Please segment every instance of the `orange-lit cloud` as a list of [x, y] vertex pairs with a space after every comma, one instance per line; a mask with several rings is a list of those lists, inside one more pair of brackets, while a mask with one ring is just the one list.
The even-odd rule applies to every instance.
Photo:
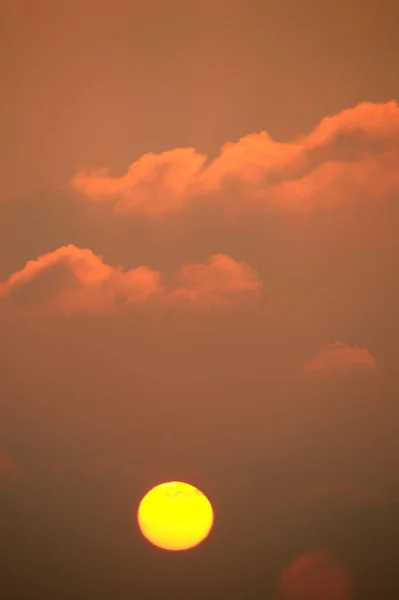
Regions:
[[141, 303], [158, 294], [162, 291], [158, 273], [145, 267], [140, 267], [125, 272], [119, 267], [112, 267], [104, 263], [101, 257], [88, 250], [69, 245], [58, 249], [28, 262], [23, 269], [13, 274], [0, 288], [0, 298], [9, 305], [23, 312], [54, 312], [100, 314], [114, 312], [118, 307], [134, 303]]
[[284, 571], [281, 576], [278, 586], [278, 597], [282, 600], [350, 600], [353, 596], [353, 583], [350, 575], [348, 571], [336, 563], [335, 561], [328, 553], [319, 551], [302, 555], [292, 562]]
[[29, 262], [0, 286], [0, 299], [6, 306], [23, 314], [50, 314], [54, 313], [75, 314], [112, 314], [132, 306], [147, 305], [153, 301], [165, 306], [176, 305], [191, 308], [232, 305], [246, 302], [259, 297], [261, 285], [254, 271], [247, 265], [222, 254], [211, 256], [207, 264], [190, 264], [183, 267], [176, 278], [180, 286], [176, 289], [168, 290], [161, 282], [161, 274], [144, 266], [125, 271], [120, 267], [113, 267], [104, 263], [103, 259], [87, 249], [81, 249], [69, 244]]
[[200, 197], [203, 202], [221, 203], [229, 210], [232, 206], [230, 194], [224, 190], [225, 183], [233, 182], [239, 191], [241, 205], [247, 207], [255, 203], [258, 207], [272, 207], [276, 209], [300, 211], [329, 206], [353, 199], [360, 191], [364, 198], [376, 197], [399, 189], [399, 107], [394, 101], [383, 104], [363, 103], [323, 120], [313, 131], [290, 142], [281, 143], [274, 140], [266, 132], [252, 133], [235, 142], [223, 146], [218, 157], [206, 166], [206, 157], [191, 148], [179, 148], [157, 155], [147, 154], [131, 164], [126, 174], [120, 177], [112, 177], [107, 170], [91, 173], [78, 173], [72, 180], [73, 187], [92, 200], [107, 200], [113, 202], [116, 211], [142, 213], [153, 216], [178, 211]]
[[192, 148], [180, 148], [157, 155], [151, 154], [144, 155], [132, 164], [125, 175], [121, 177], [111, 177], [106, 170], [86, 175], [81, 173], [74, 177], [73, 184], [75, 188], [90, 198], [98, 200], [116, 199], [115, 210], [123, 212], [142, 212], [155, 215], [177, 210], [185, 204], [188, 190], [195, 180], [207, 157], [198, 154]]
[[181, 285], [169, 295], [170, 300], [188, 306], [193, 306], [201, 308], [207, 308], [213, 306], [222, 306], [251, 301], [258, 298], [261, 291], [261, 284], [255, 272], [247, 264], [238, 262], [229, 256], [218, 254], [210, 257], [208, 264], [190, 264], [183, 267], [178, 275], [178, 279]]
[[360, 347], [354, 347], [341, 342], [337, 342], [328, 345], [319, 352], [316, 357], [306, 362], [303, 367], [304, 372], [336, 372], [359, 371], [367, 371], [371, 372], [376, 370], [376, 362], [374, 358], [366, 348]]

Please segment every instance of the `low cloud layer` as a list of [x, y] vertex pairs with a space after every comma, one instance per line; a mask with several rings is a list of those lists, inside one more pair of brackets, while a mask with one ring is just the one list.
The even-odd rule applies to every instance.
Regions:
[[[222, 148], [218, 157], [206, 165], [206, 157], [191, 148], [180, 148], [157, 154], [146, 154], [131, 164], [125, 175], [114, 178], [106, 169], [90, 173], [78, 173], [72, 180], [73, 187], [89, 199], [97, 201], [106, 200], [112, 203], [118, 212], [139, 213], [154, 217], [176, 212], [198, 203], [217, 203], [227, 211], [246, 210], [249, 206], [280, 211], [300, 212], [329, 207], [352, 201], [360, 192], [365, 200], [399, 191], [399, 106], [393, 101], [385, 104], [362, 103], [353, 108], [324, 119], [313, 131], [290, 142], [282, 143], [275, 141], [265, 132], [250, 134], [234, 143], [228, 143]], [[231, 202], [227, 185], [233, 184], [240, 190], [239, 201]]]
[[97, 315], [121, 312], [130, 308], [155, 303], [159, 308], [177, 305], [184, 308], [208, 309], [214, 306], [226, 306], [250, 302], [259, 298], [261, 290], [261, 284], [255, 272], [247, 265], [225, 255], [220, 254], [211, 256], [206, 264], [186, 264], [176, 275], [176, 286], [170, 290], [163, 285], [161, 274], [143, 265], [125, 272], [122, 267], [113, 267], [104, 263], [103, 259], [87, 249], [81, 249], [69, 244], [29, 262], [18, 272], [13, 274], [0, 288], [0, 300], [22, 314], [92, 314]]
[[342, 342], [336, 342], [326, 346], [312, 359], [306, 362], [303, 367], [304, 371], [310, 373], [333, 373], [359, 371], [372, 372], [376, 370], [376, 362], [370, 353], [366, 348], [358, 347], [353, 347]]
[[302, 555], [292, 562], [284, 571], [281, 576], [278, 586], [277, 598], [280, 600], [350, 600], [355, 597], [354, 592], [352, 579], [350, 573], [336, 562], [328, 553], [319, 551]]

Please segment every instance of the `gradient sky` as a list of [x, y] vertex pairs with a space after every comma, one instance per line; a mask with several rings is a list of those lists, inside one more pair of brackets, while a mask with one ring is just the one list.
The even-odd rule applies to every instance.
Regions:
[[[352, 600], [355, 588], [359, 598], [391, 598], [397, 558], [398, 496], [399, 295], [399, 83], [398, 10], [392, 2], [270, 2], [205, 0], [197, 5], [183, 1], [145, 2], [94, 0], [68, 2], [3, 0], [0, 12], [2, 107], [0, 114], [0, 517], [6, 525], [1, 553], [5, 566], [4, 598], [35, 598], [158, 598], [165, 586], [179, 597], [202, 598], [272, 598], [312, 600]], [[134, 507], [149, 487], [167, 479], [185, 479], [202, 489], [215, 504], [215, 529], [207, 542], [188, 557], [171, 558], [147, 548], [134, 527]], [[376, 535], [378, 554], [365, 546]]]

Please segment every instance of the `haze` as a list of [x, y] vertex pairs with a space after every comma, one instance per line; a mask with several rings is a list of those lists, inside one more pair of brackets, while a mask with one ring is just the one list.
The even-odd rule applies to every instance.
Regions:
[[[399, 299], [399, 92], [398, 13], [392, 3], [227, 1], [184, 2], [72, 1], [68, 2], [4, 0], [0, 11], [2, 107], [0, 114], [0, 458], [1, 596], [8, 599], [134, 598], [259, 599], [345, 600], [349, 598], [396, 598], [399, 523], [397, 462]], [[188, 481], [203, 490], [215, 506], [215, 526], [208, 540], [195, 550], [170, 557], [146, 546], [133, 519], [139, 500], [153, 485], [170, 480]]]

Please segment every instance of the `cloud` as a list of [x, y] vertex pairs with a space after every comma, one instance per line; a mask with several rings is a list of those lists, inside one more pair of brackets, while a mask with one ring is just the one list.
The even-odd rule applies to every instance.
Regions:
[[341, 566], [326, 552], [319, 551], [302, 555], [294, 560], [283, 572], [278, 583], [278, 597], [282, 600], [350, 600], [353, 596], [353, 583], [349, 572]]
[[126, 174], [121, 177], [111, 177], [106, 169], [90, 174], [79, 173], [73, 179], [72, 183], [75, 188], [88, 197], [97, 200], [116, 199], [115, 210], [122, 212], [143, 212], [155, 216], [180, 209], [186, 201], [187, 190], [193, 183], [198, 173], [205, 162], [206, 157], [198, 154], [193, 148], [180, 148], [158, 154], [146, 154], [130, 165]]
[[[393, 148], [398, 149], [399, 139], [399, 109], [395, 100], [381, 104], [377, 104], [369, 102], [363, 102], [352, 108], [344, 110], [336, 115], [324, 118], [311, 134], [307, 138], [307, 144], [310, 150], [322, 147], [331, 147], [333, 143], [337, 145], [347, 139], [351, 140], [352, 156], [355, 157], [367, 153], [372, 149], [377, 150], [383, 148]], [[364, 146], [365, 141], [368, 146]]]
[[331, 372], [366, 371], [372, 372], [376, 370], [376, 361], [367, 349], [362, 347], [354, 347], [342, 342], [337, 342], [328, 345], [319, 352], [316, 357], [306, 362], [303, 367], [303, 371], [315, 373]]
[[120, 177], [112, 177], [106, 169], [91, 173], [79, 172], [72, 180], [72, 186], [86, 197], [94, 201], [107, 200], [113, 203], [116, 211], [145, 214], [152, 217], [180, 211], [197, 201], [222, 205], [227, 211], [237, 207], [237, 198], [233, 203], [231, 185], [240, 198], [238, 204], [241, 209], [253, 206], [298, 212], [349, 202], [361, 191], [364, 198], [377, 197], [399, 189], [399, 108], [394, 101], [383, 104], [363, 103], [325, 119], [311, 132], [292, 141], [283, 143], [273, 140], [267, 132], [253, 133], [222, 147], [219, 156], [206, 166], [206, 158], [191, 148], [178, 148], [158, 155], [146, 154], [131, 164], [126, 174]]
[[125, 272], [119, 267], [112, 267], [104, 263], [102, 257], [96, 256], [92, 251], [68, 245], [30, 261], [19, 271], [10, 276], [0, 289], [0, 298], [21, 312], [49, 312], [101, 314], [117, 311], [118, 307], [145, 302], [162, 291], [159, 274], [146, 267], [138, 267]]
[[223, 254], [212, 255], [207, 264], [190, 264], [183, 267], [178, 275], [178, 280], [182, 285], [170, 294], [170, 301], [200, 308], [208, 308], [212, 306], [224, 306], [233, 304], [250, 302], [259, 298], [261, 290], [261, 284], [255, 272], [247, 265]]
[[188, 308], [206, 308], [239, 304], [259, 297], [261, 284], [254, 271], [247, 265], [225, 255], [220, 254], [211, 256], [207, 264], [190, 264], [183, 267], [176, 277], [179, 284], [179, 288], [168, 290], [161, 282], [161, 273], [145, 266], [141, 266], [125, 271], [120, 267], [115, 267], [105, 264], [102, 257], [96, 255], [90, 250], [68, 245], [28, 262], [21, 270], [11, 275], [7, 281], [0, 286], [0, 299], [3, 304], [21, 314], [112, 314], [136, 306], [149, 306], [154, 301], [159, 306], [180, 306]]

